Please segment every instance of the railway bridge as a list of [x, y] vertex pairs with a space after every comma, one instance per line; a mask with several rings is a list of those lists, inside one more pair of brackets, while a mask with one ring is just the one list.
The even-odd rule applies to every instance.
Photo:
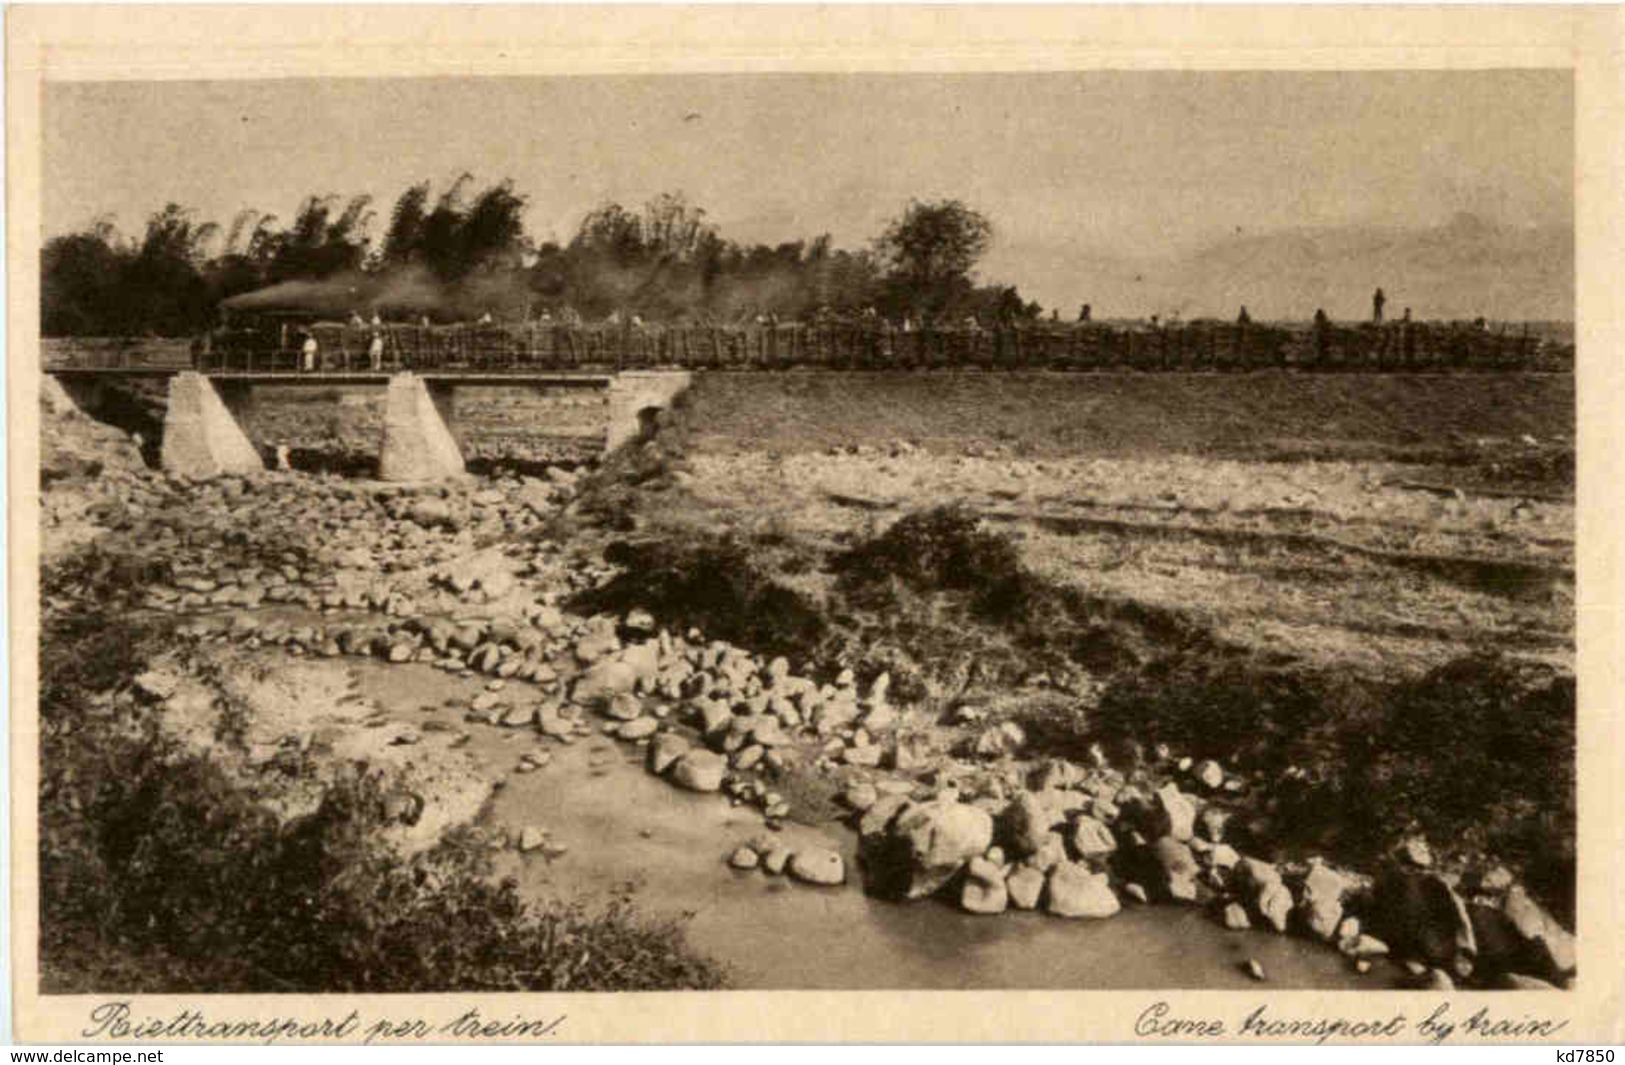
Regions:
[[604, 373], [514, 369], [492, 370], [449, 368], [422, 372], [358, 369], [192, 369], [179, 366], [104, 366], [46, 366], [44, 372], [82, 409], [95, 410], [105, 389], [121, 379], [168, 379], [161, 456], [164, 470], [194, 478], [262, 470], [266, 463], [238, 420], [257, 386], [318, 386], [330, 389], [386, 389], [379, 469], [382, 480], [404, 482], [443, 479], [464, 472], [464, 458], [454, 430], [452, 395], [459, 387], [531, 389], [542, 388], [577, 388], [602, 392], [606, 404], [605, 450], [613, 450], [647, 432], [652, 418], [670, 405], [690, 385], [690, 373], [681, 370], [625, 371]]

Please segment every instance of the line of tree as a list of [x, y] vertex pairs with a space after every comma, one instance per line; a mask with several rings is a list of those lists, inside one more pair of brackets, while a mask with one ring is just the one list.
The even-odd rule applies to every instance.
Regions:
[[525, 197], [507, 180], [476, 190], [472, 176], [464, 173], [437, 195], [428, 181], [413, 185], [397, 198], [378, 239], [372, 234], [378, 219], [371, 197], [308, 196], [286, 226], [276, 216], [245, 208], [224, 228], [175, 203], [153, 214], [139, 240], [122, 237], [108, 218], [48, 242], [42, 253], [42, 329], [52, 336], [192, 335], [214, 324], [221, 300], [288, 281], [357, 281], [385, 291], [397, 279], [440, 294], [443, 316], [549, 314], [596, 320], [614, 314], [656, 321], [735, 321], [759, 315], [794, 321], [820, 312], [937, 320], [974, 315], [983, 322], [1036, 318], [1042, 310], [1009, 286], [977, 284], [973, 270], [993, 239], [988, 218], [959, 201], [911, 202], [867, 248], [835, 249], [828, 234], [773, 245], [736, 243], [723, 237], [704, 212], [679, 193], [663, 193], [635, 210], [610, 201], [587, 214], [570, 240], [537, 242], [524, 230]]

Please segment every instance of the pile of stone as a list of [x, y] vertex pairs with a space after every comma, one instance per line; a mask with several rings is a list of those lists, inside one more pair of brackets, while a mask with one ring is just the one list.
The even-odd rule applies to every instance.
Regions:
[[[294, 626], [239, 616], [227, 624], [194, 622], [195, 633], [285, 646], [298, 654], [375, 656], [390, 662], [422, 662], [489, 681], [467, 708], [470, 721], [531, 730], [566, 744], [595, 730], [644, 748], [647, 770], [687, 790], [720, 794], [757, 808], [772, 829], [793, 812], [778, 782], [797, 766], [845, 779], [865, 890], [904, 900], [947, 894], [971, 914], [1034, 910], [1063, 918], [1110, 918], [1126, 903], [1200, 906], [1227, 928], [1297, 934], [1328, 943], [1363, 971], [1383, 956], [1408, 964], [1425, 986], [1446, 987], [1458, 980], [1521, 986], [1561, 985], [1574, 978], [1573, 938], [1502, 870], [1466, 879], [1435, 869], [1425, 843], [1410, 840], [1376, 876], [1363, 876], [1318, 860], [1282, 863], [1243, 853], [1229, 826], [1247, 799], [1248, 782], [1213, 760], [1176, 759], [1165, 748], [1129, 773], [1114, 769], [1097, 749], [1088, 766], [1050, 759], [1022, 775], [1015, 760], [1026, 738], [1007, 722], [977, 722], [969, 762], [943, 761], [912, 743], [910, 714], [892, 705], [886, 674], [861, 687], [851, 670], [821, 684], [782, 658], [767, 659], [695, 631], [673, 636], [645, 611], [589, 618], [571, 616], [501, 567], [464, 572], [452, 566], [433, 574], [433, 593], [515, 610], [503, 618], [416, 613], [361, 625]], [[825, 885], [847, 881], [840, 855], [809, 848], [804, 858], [772, 840], [735, 847], [728, 864]], [[295, 584], [282, 569], [211, 587], [194, 580], [182, 594], [236, 598]], [[569, 569], [554, 552], [539, 549], [516, 569], [563, 580]], [[413, 605], [374, 594], [359, 601], [388, 613]]]
[[743, 873], [758, 869], [771, 876], [787, 875], [794, 880], [815, 886], [838, 886], [846, 881], [846, 865], [840, 854], [828, 847], [804, 846], [793, 849], [776, 840], [752, 840], [736, 847], [727, 858], [728, 866]]
[[[98, 478], [78, 518], [118, 537], [130, 552], [172, 569], [174, 579], [147, 588], [146, 607], [179, 611], [254, 604], [210, 596], [222, 586], [244, 586], [250, 600], [294, 602], [317, 608], [336, 574], [384, 575], [448, 563], [487, 543], [510, 541], [533, 531], [570, 501], [576, 474], [552, 467], [544, 478], [472, 479], [436, 486], [398, 486], [288, 473], [225, 476], [199, 481], [148, 474]], [[282, 600], [271, 596], [272, 588], [291, 587]]]

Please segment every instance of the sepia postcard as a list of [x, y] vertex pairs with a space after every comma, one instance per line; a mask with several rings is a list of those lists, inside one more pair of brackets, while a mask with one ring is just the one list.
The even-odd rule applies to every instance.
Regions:
[[1620, 471], [1621, 13], [1616, 7], [858, 7], [13, 7], [8, 14], [11, 965], [17, 1038], [28, 1042], [217, 1043], [993, 1042], [1592, 1045], [1625, 1041], [1621, 987]]

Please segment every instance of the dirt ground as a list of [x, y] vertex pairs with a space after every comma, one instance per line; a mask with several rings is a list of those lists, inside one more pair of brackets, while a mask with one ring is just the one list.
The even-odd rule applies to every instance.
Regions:
[[[1229, 642], [1323, 666], [1385, 676], [1412, 675], [1471, 650], [1495, 650], [1572, 669], [1574, 626], [1574, 512], [1572, 478], [1572, 381], [1548, 377], [1031, 376], [1005, 377], [829, 375], [712, 375], [701, 378], [688, 398], [677, 485], [646, 513], [655, 529], [732, 529], [747, 535], [800, 538], [826, 549], [924, 507], [960, 502], [1020, 540], [1026, 564], [1048, 577], [1105, 597], [1177, 610]], [[816, 575], [786, 578], [816, 592]]]

